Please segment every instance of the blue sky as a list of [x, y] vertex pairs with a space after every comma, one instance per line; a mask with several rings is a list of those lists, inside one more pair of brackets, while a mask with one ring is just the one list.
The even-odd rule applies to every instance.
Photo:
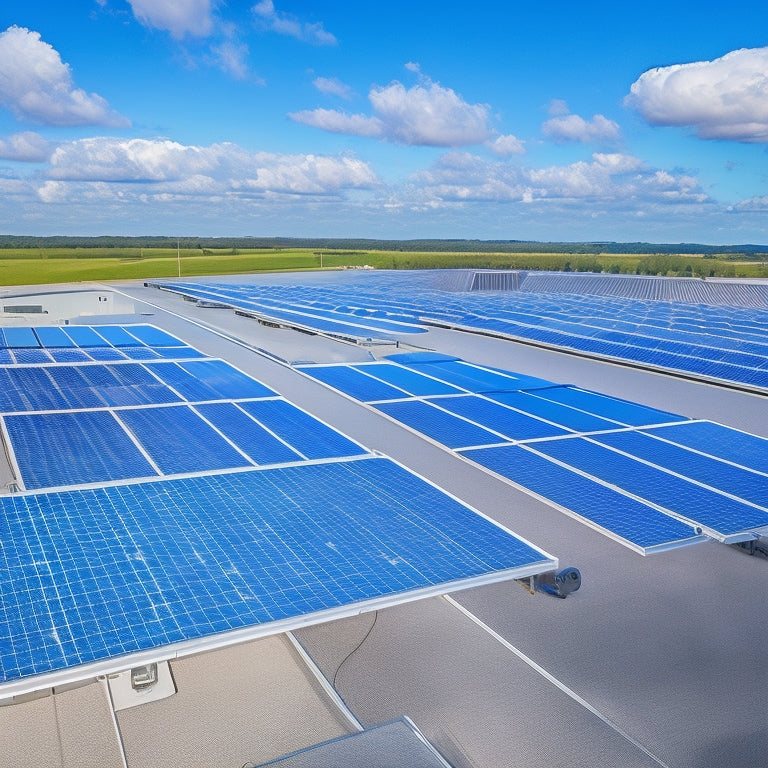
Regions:
[[10, 234], [255, 236], [502, 239], [737, 243], [768, 243], [768, 6], [764, 0], [743, 0], [735, 6], [709, 1], [537, 3], [392, 0], [388, 3], [354, 3], [349, 0], [80, 0], [72, 1], [4, 0], [0, 5], [0, 232]]

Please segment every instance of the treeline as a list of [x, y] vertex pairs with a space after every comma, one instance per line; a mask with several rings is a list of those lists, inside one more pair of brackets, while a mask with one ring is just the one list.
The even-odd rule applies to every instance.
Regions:
[[215, 238], [146, 236], [136, 237], [109, 236], [87, 237], [61, 236], [38, 237], [34, 236], [0, 235], [0, 249], [42, 249], [65, 248], [97, 249], [114, 248], [181, 249], [206, 251], [248, 249], [319, 249], [335, 251], [361, 251], [475, 253], [508, 253], [512, 254], [543, 253], [574, 255], [625, 254], [680, 255], [692, 255], [733, 260], [747, 260], [758, 261], [768, 259], [768, 245], [745, 244], [717, 246], [692, 243], [665, 244], [641, 242], [552, 242], [509, 240], [424, 239], [398, 240], [342, 238], [219, 237]]

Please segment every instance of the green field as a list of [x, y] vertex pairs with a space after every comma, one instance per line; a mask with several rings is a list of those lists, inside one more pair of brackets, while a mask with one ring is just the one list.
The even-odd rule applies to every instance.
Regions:
[[636, 254], [499, 253], [425, 252], [298, 249], [196, 249], [154, 248], [116, 248], [0, 248], [0, 286], [77, 282], [189, 277], [210, 275], [370, 266], [382, 269], [476, 268], [545, 270], [700, 277], [768, 277], [768, 266], [762, 261], [739, 262], [710, 255]]

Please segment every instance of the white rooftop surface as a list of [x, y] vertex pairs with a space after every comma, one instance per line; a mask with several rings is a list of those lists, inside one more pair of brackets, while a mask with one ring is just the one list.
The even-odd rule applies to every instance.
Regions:
[[[695, 418], [708, 419], [768, 437], [768, 411], [765, 397], [489, 338], [436, 329], [403, 341], [399, 350], [384, 346], [363, 347], [267, 326], [224, 309], [201, 309], [179, 297], [135, 282], [111, 286], [136, 302], [137, 320], [161, 327], [203, 352], [228, 361], [366, 447], [383, 452], [551, 554], [582, 571], [583, 587], [563, 601], [508, 582], [463, 591], [448, 599], [436, 597], [297, 631], [295, 636], [364, 728], [408, 716], [455, 768], [503, 768], [507, 766], [669, 766], [673, 768], [760, 768], [768, 762], [768, 670], [764, 661], [768, 641], [768, 561], [723, 544], [707, 543], [642, 557], [389, 420], [254, 350], [289, 361], [334, 362], [360, 361], [411, 348], [435, 350], [471, 361], [587, 388]], [[284, 635], [170, 662], [178, 694], [114, 713], [104, 680], [0, 708], [0, 766], [232, 766], [255, 765], [357, 730]]]

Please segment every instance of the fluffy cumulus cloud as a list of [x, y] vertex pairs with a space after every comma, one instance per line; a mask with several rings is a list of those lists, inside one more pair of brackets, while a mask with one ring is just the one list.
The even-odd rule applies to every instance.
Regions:
[[632, 85], [625, 102], [632, 106], [652, 125], [692, 127], [702, 139], [727, 139], [745, 142], [768, 142], [768, 47], [733, 51], [717, 59], [657, 68], [646, 72]]
[[558, 143], [574, 142], [587, 143], [601, 143], [617, 141], [622, 136], [617, 123], [600, 114], [595, 114], [589, 122], [577, 114], [561, 114], [546, 121], [542, 127], [543, 134], [548, 138]]
[[82, 183], [115, 186], [114, 182], [130, 182], [145, 195], [189, 195], [259, 193], [302, 195], [336, 195], [350, 189], [370, 189], [379, 184], [376, 175], [368, 164], [352, 156], [290, 155], [261, 152], [249, 152], [234, 144], [226, 143], [202, 147], [184, 145], [169, 140], [119, 139], [97, 137], [69, 142], [58, 147], [51, 156], [48, 180], [41, 193], [48, 202], [65, 193], [67, 189], [82, 189]]
[[35, 132], [22, 132], [0, 140], [0, 158], [5, 159], [26, 162], [44, 162], [51, 156], [51, 148], [47, 140]]
[[498, 156], [505, 157], [516, 154], [523, 154], [525, 151], [524, 142], [511, 134], [500, 135], [487, 142], [487, 145], [492, 152]]
[[673, 203], [702, 204], [708, 199], [696, 178], [685, 174], [675, 174], [647, 167], [636, 157], [619, 153], [594, 153], [590, 161], [540, 168], [526, 168], [506, 162], [489, 163], [468, 153], [447, 153], [431, 168], [416, 175], [414, 181], [424, 196], [435, 202], [552, 202], [556, 201], [590, 205], [596, 202], [612, 206]]
[[302, 41], [317, 45], [336, 45], [337, 41], [334, 35], [325, 30], [321, 22], [310, 23], [300, 21], [287, 13], [281, 12], [276, 9], [272, 0], [261, 0], [252, 7], [252, 11], [257, 22], [265, 28], [276, 33], [289, 36]]
[[328, 95], [337, 96], [344, 99], [350, 99], [352, 96], [352, 90], [349, 85], [345, 84], [337, 78], [316, 77], [313, 81], [314, 87], [323, 94]]
[[484, 143], [494, 135], [489, 123], [489, 106], [484, 104], [470, 104], [452, 90], [427, 80], [409, 89], [397, 81], [382, 87], [375, 87], [368, 93], [374, 115], [349, 115], [340, 111], [320, 109], [299, 112], [288, 115], [295, 121], [333, 132], [378, 138], [404, 145], [455, 147]]
[[13, 25], [0, 35], [0, 105], [10, 109], [18, 119], [41, 124], [61, 126], [81, 126], [88, 125], [111, 126], [124, 126], [129, 124], [128, 120], [111, 109], [105, 99], [94, 93], [89, 94], [74, 85], [69, 66], [62, 62], [60, 55], [53, 47], [43, 41], [38, 32]]
[[169, 32], [175, 39], [180, 39], [188, 35], [198, 37], [203, 37], [209, 35], [213, 28], [211, 0], [128, 0], [136, 19], [146, 26]]

